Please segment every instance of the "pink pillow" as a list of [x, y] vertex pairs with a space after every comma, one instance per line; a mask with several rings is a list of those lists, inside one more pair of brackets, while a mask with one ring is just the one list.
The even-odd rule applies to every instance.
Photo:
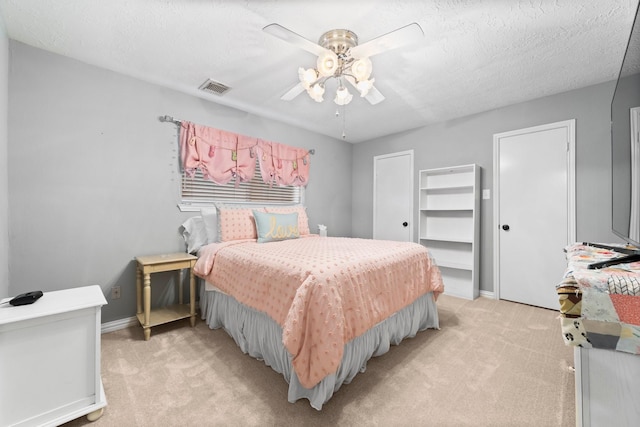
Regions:
[[292, 206], [273, 206], [265, 207], [266, 213], [282, 213], [280, 214], [297, 213], [298, 215], [298, 230], [300, 235], [306, 235], [310, 234], [310, 231], [308, 223], [308, 217], [306, 212], [306, 208], [302, 205], [296, 205]]
[[[250, 239], [257, 239], [257, 234], [255, 222], [253, 215], [253, 208], [217, 205], [218, 233], [219, 241], [223, 242], [235, 240]], [[261, 208], [256, 210], [263, 212], [265, 210]]]

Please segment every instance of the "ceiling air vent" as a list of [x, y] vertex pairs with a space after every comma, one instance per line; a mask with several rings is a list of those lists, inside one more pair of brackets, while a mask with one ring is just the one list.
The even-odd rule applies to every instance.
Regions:
[[230, 87], [218, 82], [208, 79], [198, 89], [217, 95], [222, 95], [228, 91]]

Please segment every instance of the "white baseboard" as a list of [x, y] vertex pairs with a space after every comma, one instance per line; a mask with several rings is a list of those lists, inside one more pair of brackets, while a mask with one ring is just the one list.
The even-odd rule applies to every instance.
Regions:
[[495, 292], [489, 291], [480, 290], [480, 296], [492, 299], [496, 299], [494, 293]]
[[[128, 327], [140, 325], [136, 316], [131, 317], [117, 320], [101, 324], [101, 332], [102, 334], [119, 330], [124, 329]], [[492, 299], [496, 299], [495, 298], [494, 292], [488, 291], [480, 290], [480, 296]]]
[[113, 321], [101, 324], [101, 332], [102, 334], [119, 330], [124, 329], [128, 327], [135, 326], [139, 324], [137, 317], [133, 315], [133, 317], [126, 318]]

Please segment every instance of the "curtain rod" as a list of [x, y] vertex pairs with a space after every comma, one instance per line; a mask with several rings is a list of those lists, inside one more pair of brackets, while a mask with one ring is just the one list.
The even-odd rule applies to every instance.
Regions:
[[[162, 122], [170, 122], [175, 124], [176, 125], [181, 126], [182, 122], [178, 120], [175, 120], [172, 116], [166, 115], [162, 116], [160, 116], [159, 119]], [[315, 153], [315, 149], [309, 149], [308, 152], [309, 154], [314, 155]]]

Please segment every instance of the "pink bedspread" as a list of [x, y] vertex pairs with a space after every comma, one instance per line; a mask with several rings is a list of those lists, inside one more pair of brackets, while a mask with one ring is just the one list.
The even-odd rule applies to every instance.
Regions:
[[444, 290], [439, 268], [432, 262], [426, 247], [415, 243], [333, 237], [321, 238], [317, 237], [265, 243], [249, 240], [210, 244], [201, 249], [194, 270], [196, 275], [203, 278], [247, 306], [266, 313], [283, 327], [283, 345], [293, 357], [293, 367], [302, 385], [310, 389], [329, 374], [336, 372], [342, 359], [344, 344], [363, 333], [392, 314], [407, 306], [426, 293], [433, 291], [435, 297]]

